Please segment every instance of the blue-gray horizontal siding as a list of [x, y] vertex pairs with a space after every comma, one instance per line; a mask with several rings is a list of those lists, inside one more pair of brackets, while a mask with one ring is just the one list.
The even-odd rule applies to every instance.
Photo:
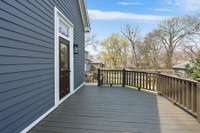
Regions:
[[79, 6], [77, 0], [1, 0], [0, 3], [0, 133], [16, 133], [22, 130], [47, 111], [54, 105], [54, 8], [55, 6], [67, 17], [71, 20], [74, 25], [74, 43], [79, 44], [79, 54], [75, 55], [74, 64], [75, 68], [74, 83], [75, 88], [84, 82], [84, 31]]

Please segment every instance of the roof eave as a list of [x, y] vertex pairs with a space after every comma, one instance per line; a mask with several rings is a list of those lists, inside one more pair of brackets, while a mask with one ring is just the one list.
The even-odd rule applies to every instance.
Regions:
[[90, 32], [91, 29], [90, 26], [89, 18], [87, 9], [85, 4], [85, 0], [79, 0], [79, 4], [82, 18], [84, 26], [84, 31], [86, 32]]

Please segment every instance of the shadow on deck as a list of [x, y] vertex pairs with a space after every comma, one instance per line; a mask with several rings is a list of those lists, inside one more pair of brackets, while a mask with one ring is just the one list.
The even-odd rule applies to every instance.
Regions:
[[68, 99], [61, 105], [52, 113], [31, 130], [30, 133], [200, 133], [200, 124], [191, 116], [164, 98], [153, 93], [146, 92], [142, 91], [140, 92], [134, 89], [125, 88], [119, 87], [109, 87], [85, 86], [72, 96]]

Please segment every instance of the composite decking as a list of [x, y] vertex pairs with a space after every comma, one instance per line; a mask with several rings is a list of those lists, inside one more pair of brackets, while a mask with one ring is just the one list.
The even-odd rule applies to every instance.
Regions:
[[118, 87], [107, 87], [87, 86], [82, 87], [82, 88], [69, 98], [47, 117], [43, 120], [30, 131], [30, 133], [200, 133], [200, 125], [195, 118], [185, 112], [161, 96], [153, 93], [142, 91], [138, 91], [134, 89]]

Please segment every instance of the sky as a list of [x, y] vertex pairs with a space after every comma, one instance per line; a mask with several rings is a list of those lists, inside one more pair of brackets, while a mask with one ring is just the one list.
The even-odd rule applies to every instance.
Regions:
[[[96, 35], [98, 41], [100, 42], [114, 32], [120, 32], [121, 30], [122, 25], [129, 24], [131, 25], [140, 27], [141, 33], [141, 37], [145, 36], [145, 34], [146, 34], [152, 30], [158, 25], [160, 21], [169, 17], [178, 16], [189, 15], [193, 15], [198, 14], [196, 13], [200, 11], [200, 0], [86, 0], [87, 4], [87, 7], [89, 15], [91, 27], [91, 33]], [[90, 52], [95, 53], [93, 52], [90, 47]]]

